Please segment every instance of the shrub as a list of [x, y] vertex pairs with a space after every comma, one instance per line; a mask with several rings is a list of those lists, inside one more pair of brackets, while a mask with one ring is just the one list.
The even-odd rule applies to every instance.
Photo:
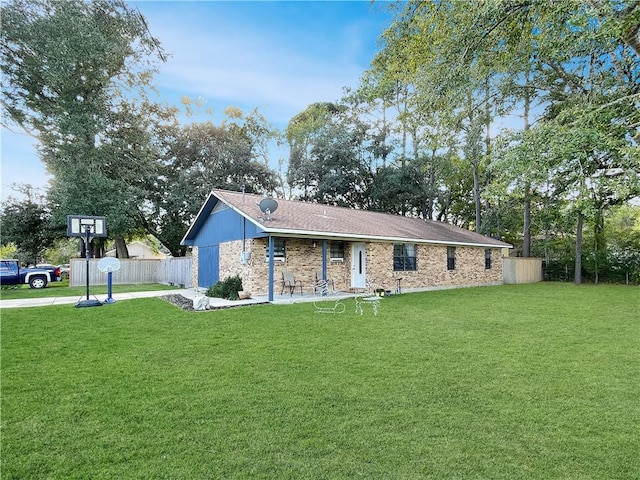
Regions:
[[218, 282], [214, 285], [208, 288], [206, 292], [206, 296], [211, 297], [222, 298], [232, 300], [238, 300], [238, 292], [243, 290], [241, 277], [237, 275], [232, 277], [228, 277], [224, 280]]

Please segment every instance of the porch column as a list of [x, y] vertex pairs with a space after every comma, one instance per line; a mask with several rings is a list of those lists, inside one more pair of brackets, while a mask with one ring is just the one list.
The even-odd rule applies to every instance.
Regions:
[[268, 255], [269, 259], [268, 272], [268, 283], [269, 281], [268, 290], [268, 301], [271, 302], [274, 300], [274, 240], [273, 236], [269, 235], [268, 240]]
[[322, 278], [323, 280], [327, 280], [327, 273], [328, 275], [327, 268], [327, 240], [323, 238], [322, 243]]

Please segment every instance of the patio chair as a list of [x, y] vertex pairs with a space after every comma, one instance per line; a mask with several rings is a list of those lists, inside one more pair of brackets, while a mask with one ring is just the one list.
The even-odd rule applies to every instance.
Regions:
[[288, 289], [291, 296], [293, 295], [295, 289], [298, 287], [300, 288], [300, 294], [303, 295], [302, 288], [302, 283], [300, 280], [296, 280], [292, 272], [288, 271], [282, 271], [282, 289], [281, 294], [283, 294], [285, 289]]

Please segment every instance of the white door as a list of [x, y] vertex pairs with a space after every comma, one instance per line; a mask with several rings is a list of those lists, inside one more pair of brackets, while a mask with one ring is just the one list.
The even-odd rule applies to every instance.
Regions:
[[354, 288], [366, 288], [366, 258], [365, 243], [353, 243], [351, 251], [351, 262], [352, 266], [351, 285]]

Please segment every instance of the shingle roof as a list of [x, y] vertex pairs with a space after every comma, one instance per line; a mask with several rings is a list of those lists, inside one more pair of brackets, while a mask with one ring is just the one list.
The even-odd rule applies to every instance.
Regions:
[[271, 220], [267, 220], [257, 204], [266, 197], [223, 190], [213, 190], [211, 194], [257, 225], [267, 233], [296, 236], [320, 236], [336, 238], [427, 243], [480, 246], [497, 248], [512, 247], [507, 243], [460, 228], [446, 223], [391, 214], [337, 207], [291, 200], [277, 199], [278, 205], [277, 210], [271, 213]]

